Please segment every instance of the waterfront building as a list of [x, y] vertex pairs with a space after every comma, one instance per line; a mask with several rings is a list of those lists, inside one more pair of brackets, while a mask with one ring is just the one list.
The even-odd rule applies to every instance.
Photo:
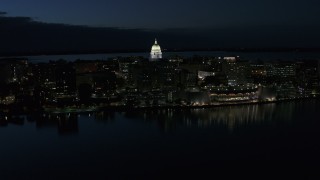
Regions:
[[156, 61], [160, 59], [162, 59], [162, 53], [161, 48], [157, 41], [157, 39], [155, 39], [155, 42], [151, 49], [150, 56], [150, 61]]
[[210, 98], [212, 103], [217, 102], [238, 102], [245, 101], [256, 100], [260, 97], [259, 96], [258, 86], [253, 84], [245, 84], [247, 85], [227, 86], [208, 86], [206, 87], [209, 91], [210, 93]]

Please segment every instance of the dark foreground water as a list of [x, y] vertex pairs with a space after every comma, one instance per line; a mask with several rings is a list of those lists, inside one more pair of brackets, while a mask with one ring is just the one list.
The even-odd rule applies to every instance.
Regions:
[[117, 112], [106, 112], [79, 114], [66, 114], [45, 116], [37, 114], [19, 118], [15, 118], [1, 121], [0, 132], [0, 180], [13, 179], [181, 179], [185, 178], [202, 179], [212, 179], [216, 177], [224, 179], [234, 178], [273, 179], [286, 179], [291, 178], [308, 179], [318, 179], [320, 163], [320, 102], [316, 100], [307, 100], [302, 102], [291, 102], [276, 104], [224, 107], [208, 109], [182, 110], [168, 110]]

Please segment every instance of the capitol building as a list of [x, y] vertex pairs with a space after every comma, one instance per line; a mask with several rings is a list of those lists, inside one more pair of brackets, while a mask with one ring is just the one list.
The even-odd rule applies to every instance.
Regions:
[[158, 61], [156, 60], [162, 59], [162, 53], [160, 45], [158, 44], [156, 38], [153, 46], [152, 46], [150, 54], [150, 61]]

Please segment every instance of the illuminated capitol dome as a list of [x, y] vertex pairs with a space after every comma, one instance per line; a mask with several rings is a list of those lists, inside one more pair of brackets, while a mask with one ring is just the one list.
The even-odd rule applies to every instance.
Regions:
[[153, 46], [152, 47], [150, 55], [150, 61], [155, 61], [161, 59], [162, 59], [162, 53], [160, 45], [158, 45], [157, 41], [155, 38], [155, 42]]

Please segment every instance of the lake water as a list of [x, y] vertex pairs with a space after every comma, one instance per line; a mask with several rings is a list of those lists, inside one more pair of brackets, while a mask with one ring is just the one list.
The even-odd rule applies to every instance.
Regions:
[[0, 179], [145, 179], [180, 179], [184, 178], [203, 179], [212, 179], [219, 176], [226, 178], [250, 177], [256, 179], [273, 179], [284, 178], [317, 179], [319, 176], [320, 138], [320, 100], [306, 100], [299, 102], [287, 102], [276, 104], [234, 106], [205, 109], [183, 110], [166, 110], [115, 112], [103, 112], [76, 114], [54, 114], [48, 115], [36, 114], [23, 116], [19, 119], [2, 120], [0, 128]]
[[[284, 60], [293, 60], [316, 59], [320, 59], [320, 52], [236, 52], [214, 51], [191, 51], [189, 52], [163, 52], [164, 58], [168, 58], [177, 55], [188, 58], [195, 55], [204, 56], [220, 57], [233, 56], [239, 56], [244, 59], [255, 60], [279, 60], [277, 59]], [[121, 56], [121, 57], [140, 56], [148, 58], [150, 53], [146, 52], [144, 53], [121, 53], [99, 54], [88, 54], [66, 55], [53, 55], [31, 56], [27, 56], [30, 62], [35, 62], [33, 63], [42, 62], [47, 62], [51, 60], [56, 60], [63, 59], [69, 61], [74, 61], [78, 59], [83, 60], [108, 60], [108, 58], [113, 58]]]

